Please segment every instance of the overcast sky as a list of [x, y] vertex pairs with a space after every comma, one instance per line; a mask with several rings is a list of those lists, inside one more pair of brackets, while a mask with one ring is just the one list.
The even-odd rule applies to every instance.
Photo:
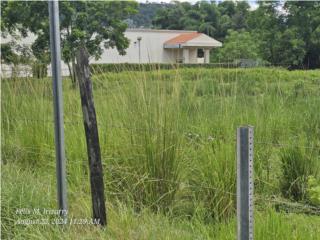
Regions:
[[[173, 0], [148, 0], [150, 1], [146, 0], [136, 0], [139, 2], [146, 3], [147, 1], [150, 2], [154, 2], [159, 3], [163, 2], [168, 3], [172, 1]], [[258, 6], [255, 0], [249, 0], [248, 2], [250, 5], [252, 9], [258, 8], [256, 7]], [[178, 0], [176, 1], [182, 2], [186, 2], [195, 3], [201, 0]], [[220, 2], [224, 0], [219, 0], [216, 2]], [[209, 1], [211, 0], [206, 0]]]

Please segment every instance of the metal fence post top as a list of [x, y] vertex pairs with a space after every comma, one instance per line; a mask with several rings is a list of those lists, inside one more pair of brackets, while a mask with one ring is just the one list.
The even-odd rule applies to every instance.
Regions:
[[238, 129], [243, 128], [252, 128], [253, 130], [254, 126], [250, 125], [242, 125], [238, 127]]

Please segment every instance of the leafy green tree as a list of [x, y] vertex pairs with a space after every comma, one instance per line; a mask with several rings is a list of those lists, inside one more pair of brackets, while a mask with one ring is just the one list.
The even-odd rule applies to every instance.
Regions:
[[280, 41], [278, 50], [279, 54], [279, 64], [284, 65], [288, 65], [291, 67], [299, 67], [303, 62], [306, 53], [305, 46], [305, 42], [299, 36], [297, 29], [292, 28], [288, 28], [282, 35], [281, 33], [281, 39]]
[[227, 15], [222, 15], [219, 21], [219, 24], [217, 28], [218, 28], [214, 36], [217, 39], [221, 41], [223, 41], [225, 37], [227, 34], [228, 30], [231, 30], [232, 28], [232, 19]]
[[27, 65], [31, 62], [32, 57], [32, 53], [29, 47], [25, 45], [17, 44], [13, 39], [12, 41], [5, 43], [1, 43], [1, 63], [6, 64], [13, 65], [12, 72], [11, 70], [12, 77], [16, 75], [18, 69], [18, 65], [20, 64]]
[[286, 17], [287, 21], [286, 23], [289, 29], [295, 28], [299, 38], [305, 43], [305, 55], [303, 61], [304, 65], [308, 67], [315, 68], [320, 68], [320, 12], [320, 1], [285, 1], [284, 8], [287, 13]]
[[225, 15], [231, 17], [235, 14], [235, 10], [236, 6], [234, 2], [232, 1], [224, 1], [220, 3], [219, 2], [218, 8], [221, 14], [221, 15]]
[[217, 6], [214, 2], [209, 3], [204, 1], [202, 1], [198, 3], [198, 8], [202, 15], [202, 20], [198, 26], [197, 30], [206, 34], [210, 36], [214, 36], [217, 34], [218, 28], [219, 23], [220, 13]]
[[[315, 13], [318, 9], [310, 6], [315, 6], [315, 3], [297, 2], [286, 2], [284, 6], [286, 13], [278, 11], [281, 7], [279, 2], [259, 2], [259, 8], [251, 12], [248, 18], [248, 26], [250, 30], [259, 44], [259, 48], [263, 58], [272, 64], [277, 65], [285, 65], [291, 68], [295, 68], [309, 65], [314, 67], [317, 61], [319, 45], [318, 43], [312, 44], [312, 34], [317, 35], [317, 27], [320, 25], [312, 24], [317, 18]], [[298, 12], [297, 8], [301, 9]], [[314, 30], [311, 29], [313, 25]], [[301, 8], [297, 7], [298, 4]]]
[[170, 29], [183, 30], [183, 29], [187, 30], [186, 26], [184, 25], [187, 19], [186, 15], [189, 10], [193, 8], [191, 4], [187, 2], [181, 3], [177, 1], [174, 2], [169, 6], [167, 6], [163, 8], [158, 11], [157, 12], [152, 22], [152, 23], [155, 28], [162, 29]]
[[210, 36], [217, 38], [219, 40], [223, 40], [226, 35], [228, 30], [232, 29], [234, 30], [247, 29], [247, 16], [249, 12], [250, 6], [247, 2], [228, 2], [228, 1], [217, 4], [213, 1], [210, 2], [206, 1], [199, 1], [193, 5], [187, 2], [178, 2], [176, 1], [171, 4], [168, 4], [157, 12], [153, 20], [153, 24], [154, 28], [167, 29], [196, 30], [205, 33]]
[[255, 39], [258, 43], [260, 48], [263, 59], [271, 63], [275, 64], [279, 64], [279, 57], [281, 53], [279, 50], [279, 44], [281, 40], [281, 36], [283, 31], [285, 31], [285, 26], [282, 18], [279, 17], [277, 9], [280, 4], [277, 2], [260, 2], [257, 10], [252, 11], [248, 17], [247, 23], [250, 30]]
[[[68, 66], [73, 81], [75, 84], [75, 77], [74, 68], [77, 49], [81, 46], [85, 46], [90, 56], [97, 59], [102, 55], [103, 48], [116, 48], [120, 54], [125, 54], [125, 49], [129, 46], [129, 41], [124, 35], [127, 25], [124, 20], [136, 12], [137, 3], [132, 1], [128, 2], [88, 1], [59, 1], [60, 15], [60, 24], [62, 52], [62, 57]], [[34, 2], [8, 2], [5, 6], [3, 13], [5, 13], [4, 22], [4, 26], [11, 32], [17, 30], [24, 36], [30, 32], [38, 36], [32, 46], [33, 54], [40, 60], [47, 63], [50, 61], [49, 48], [49, 33], [48, 6], [47, 2]]]
[[1, 62], [7, 64], [13, 63], [17, 57], [17, 54], [14, 52], [10, 43], [4, 43], [6, 44], [1, 44]]
[[[250, 10], [250, 6], [247, 1], [222, 1], [217, 4], [213, 1], [200, 1], [193, 5], [189, 3], [174, 2], [163, 7], [156, 15], [154, 19], [155, 27], [165, 29], [175, 29], [196, 30], [207, 34], [217, 39], [230, 46], [230, 41], [224, 42], [225, 38], [230, 30], [238, 31], [240, 34], [244, 31], [249, 32], [255, 43], [253, 52], [259, 52], [259, 56], [264, 60], [274, 65], [286, 65], [292, 68], [303, 67], [313, 68], [320, 67], [320, 2], [316, 1], [285, 1], [284, 3], [279, 1], [259, 1], [258, 9]], [[244, 49], [239, 49], [237, 55], [245, 52]], [[228, 57], [236, 52], [231, 52]]]
[[236, 30], [247, 29], [247, 17], [249, 13], [250, 5], [245, 1], [238, 1], [236, 5], [234, 14], [232, 16], [232, 21], [233, 29]]
[[130, 19], [128, 21], [130, 22], [129, 27], [134, 28], [151, 28], [152, 26], [152, 20], [156, 13], [158, 11], [164, 7], [166, 7], [166, 4], [164, 3], [140, 3], [138, 7], [138, 13], [130, 17]]
[[244, 31], [236, 32], [238, 31], [229, 30], [223, 46], [223, 47], [218, 49], [214, 51], [213, 58], [212, 60], [216, 62], [231, 62], [237, 59], [249, 59], [260, 60], [261, 58], [259, 54], [259, 49], [257, 44], [253, 36], [248, 32]]

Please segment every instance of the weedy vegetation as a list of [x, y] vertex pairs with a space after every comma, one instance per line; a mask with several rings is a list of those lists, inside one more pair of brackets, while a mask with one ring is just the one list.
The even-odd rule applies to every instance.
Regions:
[[[51, 78], [37, 79], [27, 78], [2, 80], [2, 115], [1, 119], [2, 141], [2, 218], [1, 229], [2, 239], [162, 239], [236, 239], [236, 194], [235, 138], [236, 128], [242, 125], [252, 125], [255, 129], [254, 165], [255, 171], [255, 239], [320, 239], [319, 193], [320, 147], [320, 71], [289, 71], [279, 68], [227, 69], [220, 68], [210, 69], [198, 68], [159, 70], [155, 67], [154, 71], [123, 71], [119, 73], [103, 73], [96, 68], [92, 78], [103, 162], [109, 224], [106, 229], [88, 225], [26, 225], [16, 224], [19, 219], [40, 217], [35, 215], [18, 215], [15, 210], [23, 208], [56, 209], [55, 161]], [[79, 91], [72, 87], [71, 81], [67, 78], [63, 80], [69, 214], [69, 218], [91, 218], [91, 205], [88, 166]]]

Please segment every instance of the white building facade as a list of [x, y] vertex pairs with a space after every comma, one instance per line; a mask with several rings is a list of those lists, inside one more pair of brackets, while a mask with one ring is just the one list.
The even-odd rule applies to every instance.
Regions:
[[[137, 29], [126, 29], [125, 36], [129, 39], [130, 43], [125, 55], [120, 55], [116, 49], [104, 49], [100, 59], [96, 61], [94, 58], [90, 59], [90, 63], [98, 63], [102, 64], [107, 63], [188, 63], [194, 64], [205, 63], [209, 63], [210, 55], [210, 50], [217, 47], [221, 47], [222, 43], [210, 37], [205, 34], [194, 31], [174, 30]], [[1, 76], [10, 76], [10, 70], [12, 66], [1, 64]], [[30, 36], [20, 40], [20, 43], [27, 45], [31, 45], [35, 39], [35, 36], [30, 34]], [[65, 76], [69, 75], [69, 71], [67, 65], [62, 61], [62, 75]], [[9, 42], [11, 39], [1, 39], [2, 43]], [[51, 66], [48, 66], [48, 75], [51, 76]], [[21, 66], [22, 69], [31, 69], [27, 66]], [[21, 75], [31, 75], [25, 72]]]
[[116, 49], [106, 49], [98, 61], [92, 61], [92, 63], [178, 63], [176, 62], [185, 63], [209, 63], [211, 49], [217, 47], [221, 47], [222, 43], [202, 33], [199, 33], [195, 31], [169, 30], [139, 29], [129, 29], [125, 32], [125, 36], [130, 40], [130, 44], [126, 51], [126, 55], [120, 56]]

